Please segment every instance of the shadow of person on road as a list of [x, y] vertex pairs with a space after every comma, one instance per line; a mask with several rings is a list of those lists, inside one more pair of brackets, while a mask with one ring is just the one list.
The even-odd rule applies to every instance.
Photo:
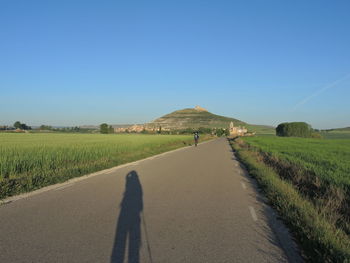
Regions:
[[137, 263], [139, 262], [141, 243], [141, 215], [143, 208], [143, 196], [142, 187], [140, 183], [138, 175], [136, 171], [131, 171], [126, 176], [126, 180], [124, 196], [120, 206], [121, 210], [118, 219], [114, 244], [111, 259], [111, 263], [123, 263], [125, 258], [127, 241], [128, 243], [128, 263]]

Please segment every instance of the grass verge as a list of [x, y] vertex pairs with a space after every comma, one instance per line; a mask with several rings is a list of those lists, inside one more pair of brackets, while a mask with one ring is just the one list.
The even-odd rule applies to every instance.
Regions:
[[269, 200], [289, 227], [301, 245], [305, 258], [310, 262], [350, 262], [350, 240], [348, 235], [343, 231], [327, 220], [327, 217], [316, 208], [313, 203], [299, 193], [290, 182], [284, 180], [275, 172], [273, 168], [266, 165], [262, 160], [263, 159], [258, 151], [253, 148], [249, 148], [243, 141], [237, 139], [230, 142], [238, 157], [246, 166], [251, 176], [255, 178], [264, 191]]

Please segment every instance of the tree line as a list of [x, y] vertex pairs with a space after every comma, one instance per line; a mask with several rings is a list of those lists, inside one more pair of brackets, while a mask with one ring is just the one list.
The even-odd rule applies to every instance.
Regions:
[[105, 134], [115, 133], [114, 132], [114, 128], [110, 125], [106, 124], [108, 123], [104, 123], [100, 125], [100, 133]]

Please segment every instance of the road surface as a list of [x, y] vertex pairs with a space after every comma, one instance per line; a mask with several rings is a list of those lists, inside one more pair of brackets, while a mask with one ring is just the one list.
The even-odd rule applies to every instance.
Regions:
[[53, 189], [8, 203], [0, 206], [0, 262], [158, 262], [162, 263], [207, 262], [296, 262], [300, 260], [286, 230], [276, 218], [271, 209], [265, 205], [253, 182], [235, 158], [226, 139], [218, 139], [198, 145], [185, 148], [110, 170], [83, 180], [67, 183]]

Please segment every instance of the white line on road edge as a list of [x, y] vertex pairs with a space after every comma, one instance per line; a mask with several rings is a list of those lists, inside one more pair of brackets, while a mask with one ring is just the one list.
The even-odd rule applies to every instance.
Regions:
[[245, 189], [247, 188], [246, 185], [242, 182], [241, 181], [242, 188]]
[[74, 183], [70, 184], [64, 185], [54, 189], [55, 191], [64, 189], [70, 187], [74, 185]]
[[252, 217], [254, 221], [257, 221], [258, 220], [257, 216], [253, 207], [249, 206], [249, 209]]
[[[154, 159], [155, 158], [179, 151], [181, 151], [190, 148], [194, 146], [186, 146], [188, 147], [183, 147], [173, 150], [158, 154], [159, 155], [154, 155], [147, 158], [124, 164], [107, 169], [99, 171], [89, 174], [78, 177], [73, 178], [65, 182], [47, 186], [34, 191], [21, 194], [14, 196], [9, 197], [2, 200], [0, 200], [0, 206], [6, 204], [22, 199], [26, 198], [42, 193], [62, 187], [66, 185], [71, 184], [99, 175], [106, 174], [110, 174], [122, 168], [132, 165], [138, 164], [141, 162]], [[200, 145], [212, 142], [218, 139], [213, 139], [197, 144]]]
[[115, 172], [117, 170], [114, 169], [109, 171], [108, 171], [103, 174], [111, 174]]

